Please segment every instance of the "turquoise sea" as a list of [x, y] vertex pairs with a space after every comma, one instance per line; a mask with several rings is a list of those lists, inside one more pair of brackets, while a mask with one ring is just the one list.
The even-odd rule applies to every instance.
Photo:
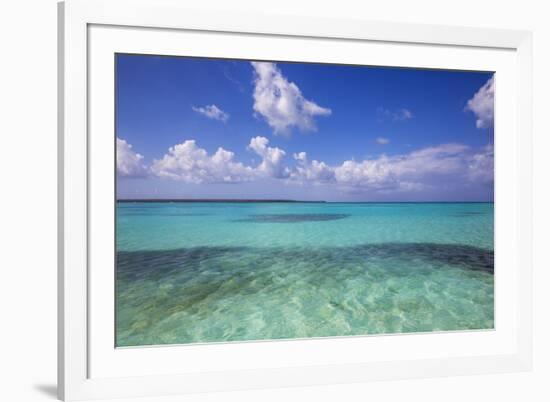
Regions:
[[338, 336], [456, 330], [490, 329], [494, 327], [493, 225], [493, 203], [352, 203], [230, 202], [117, 202], [116, 346], [129, 346]]

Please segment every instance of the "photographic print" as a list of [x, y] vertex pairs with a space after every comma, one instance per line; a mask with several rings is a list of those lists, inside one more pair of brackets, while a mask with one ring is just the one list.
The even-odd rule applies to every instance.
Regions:
[[422, 332], [494, 329], [494, 73], [485, 71], [464, 71], [292, 62], [117, 54], [115, 75], [116, 155], [116, 347], [415, 333]]

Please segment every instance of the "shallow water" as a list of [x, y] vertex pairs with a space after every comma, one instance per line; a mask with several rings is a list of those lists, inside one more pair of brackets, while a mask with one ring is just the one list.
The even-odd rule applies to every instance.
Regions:
[[484, 329], [493, 328], [493, 203], [332, 204], [290, 203], [117, 203], [117, 346], [124, 346], [200, 342], [210, 342], [394, 333], [443, 330]]

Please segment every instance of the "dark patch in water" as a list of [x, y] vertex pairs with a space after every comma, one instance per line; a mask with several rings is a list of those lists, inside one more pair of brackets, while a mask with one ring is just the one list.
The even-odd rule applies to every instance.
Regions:
[[[413, 243], [382, 243], [345, 247], [305, 248], [205, 247], [198, 247], [159, 251], [117, 251], [116, 289], [117, 293], [117, 333], [119, 347], [144, 344], [142, 328], [161, 323], [164, 319], [174, 314], [192, 315], [200, 322], [208, 310], [205, 306], [215, 306], [217, 301], [223, 300], [219, 308], [258, 292], [276, 292], [287, 291], [298, 278], [319, 291], [358, 278], [387, 281], [393, 277], [415, 275], [429, 275], [433, 270], [455, 268], [464, 272], [480, 271], [489, 275], [493, 274], [494, 252], [473, 246], [454, 244]], [[331, 297], [328, 304], [334, 309], [344, 312], [348, 310], [347, 304]], [[150, 338], [145, 344], [172, 343], [162, 338]], [[388, 286], [385, 297], [399, 293], [400, 289]], [[371, 267], [381, 265], [385, 268], [371, 270]], [[140, 319], [135, 317], [136, 310], [140, 312]], [[282, 265], [293, 269], [280, 269]]]
[[386, 243], [377, 245], [365, 245], [356, 247], [358, 252], [366, 256], [384, 258], [384, 257], [393, 256], [404, 259], [423, 259], [431, 263], [447, 264], [470, 270], [481, 271], [492, 274], [494, 273], [494, 251], [467, 245], [455, 244], [415, 243]]
[[249, 218], [237, 220], [237, 221], [242, 222], [272, 223], [287, 223], [310, 222], [314, 222], [338, 220], [343, 219], [349, 216], [348, 214], [261, 214], [257, 215], [250, 215]]
[[235, 267], [241, 268], [244, 263], [251, 272], [265, 270], [275, 263], [296, 264], [302, 262], [319, 262], [318, 267], [329, 262], [334, 265], [354, 264], [363, 265], [371, 259], [392, 259], [406, 261], [423, 260], [430, 264], [445, 264], [468, 270], [481, 271], [492, 274], [494, 270], [494, 251], [467, 245], [426, 243], [384, 243], [380, 244], [369, 244], [347, 247], [334, 247], [305, 249], [299, 248], [264, 248], [242, 247], [199, 247], [157, 251], [117, 251], [117, 278], [130, 280], [145, 276], [151, 279], [160, 279], [171, 273], [179, 273], [183, 270], [190, 273], [200, 273], [206, 270], [211, 270], [215, 261], [219, 260], [220, 264], [216, 266], [216, 272], [223, 274], [227, 273], [231, 275]]
[[[150, 279], [160, 279], [172, 273], [177, 273], [185, 270], [191, 273], [200, 271], [202, 264], [206, 261], [224, 257], [230, 254], [234, 254], [248, 252], [249, 249], [245, 247], [195, 247], [181, 249], [153, 251], [117, 252], [117, 279], [135, 279], [146, 276]], [[220, 271], [225, 267], [219, 266]]]

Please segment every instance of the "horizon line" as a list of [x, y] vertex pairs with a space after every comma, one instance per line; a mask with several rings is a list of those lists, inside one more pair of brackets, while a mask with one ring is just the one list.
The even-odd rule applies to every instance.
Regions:
[[255, 199], [215, 198], [134, 198], [124, 198], [120, 199], [116, 199], [116, 202], [180, 202], [184, 203], [195, 202], [204, 202], [221, 203], [226, 202], [239, 203], [494, 203], [494, 200], [480, 201], [466, 201], [462, 200], [442, 201], [429, 200], [423, 201], [337, 201], [315, 200], [274, 199]]

